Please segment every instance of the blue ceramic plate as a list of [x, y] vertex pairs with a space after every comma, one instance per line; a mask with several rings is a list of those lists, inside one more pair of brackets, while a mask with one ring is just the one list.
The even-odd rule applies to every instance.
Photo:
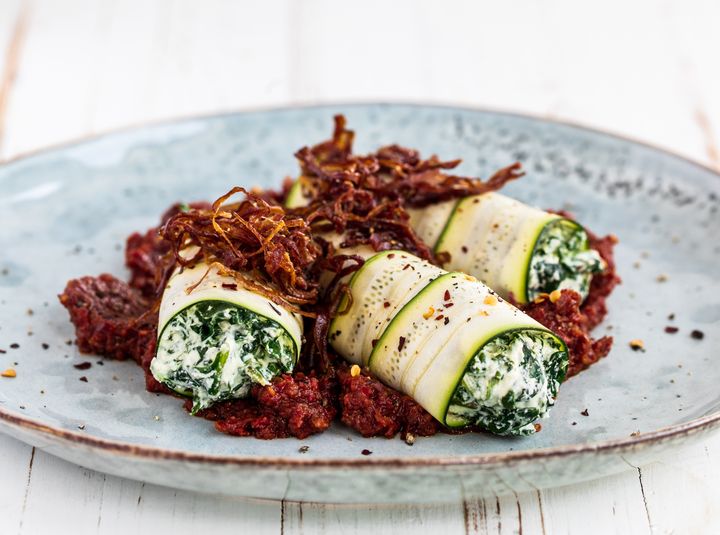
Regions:
[[[19, 159], [0, 168], [0, 345], [0, 369], [15, 367], [17, 378], [0, 378], [0, 429], [70, 461], [110, 473], [177, 487], [245, 496], [338, 502], [433, 501], [559, 485], [605, 475], [657, 458], [665, 451], [701, 437], [720, 423], [720, 367], [716, 364], [720, 327], [720, 178], [707, 169], [658, 150], [590, 130], [514, 115], [445, 107], [375, 104], [285, 109], [191, 119], [122, 132]], [[609, 316], [596, 334], [613, 334], [616, 343], [609, 357], [564, 385], [556, 407], [538, 435], [519, 439], [503, 439], [481, 434], [427, 437], [408, 447], [402, 440], [364, 439], [343, 426], [303, 441], [239, 439], [216, 433], [210, 422], [187, 416], [178, 400], [145, 392], [141, 370], [131, 362], [104, 362], [79, 354], [72, 344], [73, 329], [56, 297], [70, 277], [106, 272], [124, 276], [123, 245], [127, 234], [153, 226], [164, 208], [178, 200], [214, 199], [234, 185], [275, 185], [296, 170], [293, 151], [328, 137], [333, 113], [346, 113], [361, 152], [393, 141], [448, 158], [463, 157], [461, 173], [483, 176], [517, 159], [524, 163], [528, 176], [506, 188], [509, 194], [537, 206], [571, 209], [589, 229], [618, 235], [617, 261], [623, 282], [611, 299]], [[646, 352], [632, 352], [628, 341], [638, 338], [645, 342]], [[81, 372], [72, 365], [92, 361], [93, 367]], [[703, 341], [690, 337], [693, 329], [704, 332]], [[663, 331], [668, 324], [680, 328], [674, 335]]]

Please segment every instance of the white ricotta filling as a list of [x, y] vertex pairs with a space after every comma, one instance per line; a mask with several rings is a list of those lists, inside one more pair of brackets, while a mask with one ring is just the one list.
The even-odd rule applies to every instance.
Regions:
[[297, 347], [287, 331], [274, 321], [236, 305], [215, 301], [197, 303], [179, 312], [168, 322], [159, 339], [156, 355], [151, 364], [150, 369], [155, 378], [176, 392], [193, 398], [193, 413], [220, 401], [242, 398], [248, 395], [253, 384], [267, 385], [277, 375], [292, 371], [297, 355]]

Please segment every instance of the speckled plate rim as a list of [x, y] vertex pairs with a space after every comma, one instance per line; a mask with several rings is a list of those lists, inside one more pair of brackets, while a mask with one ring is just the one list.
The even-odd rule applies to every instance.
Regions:
[[[104, 439], [46, 425], [38, 421], [0, 407], [0, 423], [53, 437], [72, 444], [80, 444], [108, 452], [136, 458], [232, 465], [263, 468], [315, 468], [319, 467], [352, 468], [412, 468], [438, 466], [490, 466], [507, 465], [522, 461], [558, 458], [586, 453], [606, 453], [621, 452], [714, 429], [720, 426], [720, 410], [681, 424], [668, 426], [627, 438], [527, 450], [477, 455], [420, 457], [404, 458], [295, 459], [280, 457], [263, 457], [243, 455], [215, 455], [154, 447]], [[226, 116], [265, 112], [269, 113], [318, 108], [334, 109], [373, 106], [412, 106], [500, 115], [567, 127], [641, 146], [701, 169], [720, 178], [717, 170], [684, 156], [646, 142], [572, 122], [512, 111], [428, 101], [376, 101], [334, 102], [327, 101], [322, 103], [295, 103], [286, 105], [251, 108], [205, 114], [192, 115], [131, 125], [109, 130], [101, 134], [83, 137], [20, 154], [0, 163], [2, 167], [45, 154], [105, 138], [121, 133], [196, 120], [203, 120]]]

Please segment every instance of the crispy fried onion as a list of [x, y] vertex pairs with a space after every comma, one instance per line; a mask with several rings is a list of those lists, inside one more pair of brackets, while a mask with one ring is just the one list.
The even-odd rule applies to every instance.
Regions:
[[[308, 274], [319, 254], [321, 249], [312, 239], [309, 225], [301, 218], [286, 214], [282, 207], [270, 204], [256, 194], [239, 187], [235, 187], [216, 200], [209, 209], [192, 209], [175, 214], [167, 220], [160, 230], [160, 235], [171, 244], [171, 250], [176, 264], [187, 268], [202, 261], [221, 270], [222, 274], [231, 276], [244, 286], [264, 295], [279, 304], [305, 305], [315, 303], [318, 296], [318, 285]], [[225, 204], [230, 198], [239, 193], [246, 195], [242, 201]], [[197, 252], [189, 256], [186, 251], [193, 250], [193, 246], [197, 248]]]
[[423, 160], [417, 151], [396, 145], [386, 146], [371, 154], [363, 156], [352, 154], [353, 131], [347, 130], [345, 116], [337, 115], [332, 139], [314, 146], [301, 148], [295, 155], [301, 166], [301, 180], [312, 195], [308, 205], [291, 210], [316, 228], [343, 233], [347, 246], [366, 244], [377, 250], [400, 248], [429, 260], [435, 260], [430, 249], [415, 234], [409, 225], [407, 207], [420, 207], [443, 201], [497, 190], [507, 183], [523, 175], [520, 164], [516, 163], [500, 170], [486, 181], [449, 174], [445, 171], [455, 168], [461, 160], [442, 161], [436, 156]]

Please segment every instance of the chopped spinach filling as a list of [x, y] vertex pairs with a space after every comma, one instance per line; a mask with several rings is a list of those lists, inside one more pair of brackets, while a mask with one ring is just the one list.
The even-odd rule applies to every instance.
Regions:
[[604, 270], [605, 265], [598, 252], [589, 248], [587, 235], [582, 227], [567, 219], [557, 219], [545, 226], [536, 243], [530, 262], [528, 275], [527, 294], [528, 301], [532, 301], [541, 293], [549, 293], [555, 290], [569, 289], [577, 291], [583, 299], [587, 296], [592, 275]]
[[454, 424], [474, 425], [498, 435], [528, 435], [535, 432], [534, 421], [545, 416], [554, 402], [558, 389], [567, 369], [568, 358], [565, 346], [552, 334], [541, 330], [517, 330], [501, 334], [485, 344], [470, 362], [451, 400], [446, 419]]
[[150, 368], [155, 378], [176, 392], [193, 399], [192, 414], [221, 401], [246, 397], [254, 383], [266, 385], [277, 375], [292, 371], [298, 350], [293, 340], [286, 330], [276, 322], [245, 308], [223, 301], [203, 301], [194, 304], [176, 314], [165, 327], [158, 341], [157, 351]]

